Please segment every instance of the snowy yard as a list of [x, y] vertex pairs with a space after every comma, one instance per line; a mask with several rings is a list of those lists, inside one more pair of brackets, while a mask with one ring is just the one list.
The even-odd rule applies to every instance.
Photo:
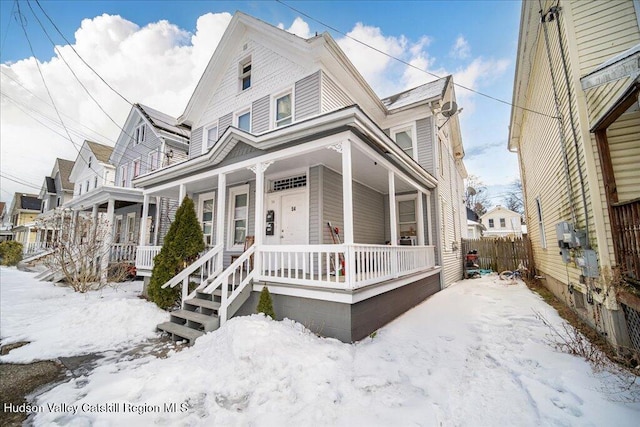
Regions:
[[[522, 284], [508, 285], [493, 276], [456, 283], [380, 330], [375, 336], [353, 345], [314, 336], [301, 325], [290, 321], [274, 322], [259, 316], [232, 319], [221, 329], [200, 338], [194, 346], [161, 359], [147, 356], [131, 360], [106, 359], [91, 374], [70, 380], [37, 397], [34, 424], [113, 425], [276, 425], [315, 426], [319, 425], [370, 426], [422, 425], [427, 426], [527, 426], [550, 425], [636, 426], [640, 417], [640, 403], [620, 403], [626, 395], [617, 393], [617, 385], [611, 376], [595, 372], [581, 359], [555, 351], [547, 342], [548, 329], [535, 317], [534, 310], [541, 313], [556, 326], [563, 322], [553, 310]], [[2, 344], [25, 339], [33, 343], [0, 358], [4, 363], [126, 348], [153, 336], [155, 324], [166, 319], [167, 315], [136, 296], [140, 283], [85, 296], [33, 280], [33, 275], [3, 268], [0, 272]]]

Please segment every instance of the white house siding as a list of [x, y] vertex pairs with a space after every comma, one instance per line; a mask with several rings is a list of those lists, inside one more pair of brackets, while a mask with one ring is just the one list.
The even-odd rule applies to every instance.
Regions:
[[251, 118], [252, 122], [251, 126], [251, 130], [253, 134], [259, 134], [268, 131], [270, 126], [270, 96], [267, 95], [257, 100], [252, 103], [252, 111]]
[[321, 91], [322, 95], [321, 102], [322, 105], [321, 109], [322, 113], [333, 111], [348, 106], [355, 104], [351, 99], [326, 73], [322, 73], [322, 87]]
[[[74, 169], [78, 170], [74, 177], [74, 195], [78, 195], [79, 186], [82, 185], [82, 194], [86, 193], [86, 181], [90, 181], [90, 190], [94, 189], [95, 178], [98, 177], [98, 186], [105, 185], [113, 185], [115, 174], [112, 168], [109, 169], [110, 178], [109, 182], [105, 182], [105, 166], [96, 160], [94, 153], [89, 149], [87, 144], [85, 143], [77, 159]], [[90, 156], [92, 159], [91, 168], [88, 167], [88, 163]]]
[[[139, 159], [141, 163], [140, 170], [140, 175], [144, 174], [150, 171], [149, 164], [149, 152], [160, 149], [162, 144], [162, 139], [156, 135], [150, 126], [146, 125], [145, 140], [136, 145], [131, 137], [124, 151], [124, 153], [116, 165], [116, 186], [121, 186], [121, 165], [127, 165], [127, 174], [126, 187], [131, 187], [131, 183], [133, 176], [133, 161]], [[127, 132], [129, 135], [133, 135], [134, 129], [128, 129]]]
[[426, 170], [430, 173], [435, 176], [434, 152], [433, 137], [433, 132], [432, 117], [428, 117], [416, 121], [417, 142], [418, 158], [418, 163]]
[[619, 201], [626, 201], [640, 198], [640, 110], [635, 112], [625, 114], [609, 127], [607, 131], [607, 135], [616, 182]]
[[295, 83], [294, 104], [294, 108], [295, 120], [298, 121], [320, 114], [320, 76], [321, 72], [318, 71], [300, 80]]
[[[309, 74], [312, 70], [275, 52], [258, 41], [259, 35], [254, 36], [249, 33], [245, 42], [240, 44], [235, 54], [230, 57], [227, 68], [216, 90], [209, 99], [208, 104], [201, 118], [194, 125], [194, 129], [214, 122], [230, 112], [237, 112], [250, 107], [253, 101], [285, 90], [287, 86]], [[251, 75], [251, 88], [244, 91], [239, 91], [239, 63], [251, 55], [252, 66]], [[218, 131], [223, 132], [224, 128], [220, 123]], [[246, 44], [246, 49], [242, 48]]]

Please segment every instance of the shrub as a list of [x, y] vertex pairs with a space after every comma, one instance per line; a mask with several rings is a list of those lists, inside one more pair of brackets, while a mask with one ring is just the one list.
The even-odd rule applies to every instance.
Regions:
[[11, 266], [17, 265], [22, 259], [23, 246], [20, 242], [14, 241], [4, 241], [0, 243], [0, 256], [2, 265]]
[[161, 308], [166, 309], [172, 306], [179, 298], [180, 292], [178, 287], [164, 289], [160, 287], [168, 281], [194, 261], [205, 248], [202, 230], [197, 218], [193, 201], [186, 196], [177, 211], [175, 217], [164, 240], [164, 244], [159, 254], [155, 257], [153, 270], [148, 289], [149, 299], [154, 302]]
[[262, 313], [270, 317], [275, 320], [276, 316], [274, 310], [271, 296], [266, 286], [264, 286], [261, 292], [259, 302], [257, 308], [258, 313]]

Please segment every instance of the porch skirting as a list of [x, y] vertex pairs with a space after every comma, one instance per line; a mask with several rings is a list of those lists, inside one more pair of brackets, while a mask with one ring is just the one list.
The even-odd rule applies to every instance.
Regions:
[[[297, 321], [313, 332], [322, 336], [335, 338], [346, 343], [354, 342], [362, 339], [426, 299], [440, 290], [440, 270], [434, 274], [419, 278], [415, 281], [357, 302], [353, 304], [287, 295], [271, 294], [276, 315], [279, 320], [287, 318]], [[235, 316], [255, 314], [261, 292], [253, 290], [249, 298], [235, 314]]]

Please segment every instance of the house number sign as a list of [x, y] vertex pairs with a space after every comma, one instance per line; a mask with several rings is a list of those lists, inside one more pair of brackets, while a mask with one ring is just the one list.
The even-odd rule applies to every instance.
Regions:
[[296, 206], [291, 206], [291, 211], [296, 211]]

